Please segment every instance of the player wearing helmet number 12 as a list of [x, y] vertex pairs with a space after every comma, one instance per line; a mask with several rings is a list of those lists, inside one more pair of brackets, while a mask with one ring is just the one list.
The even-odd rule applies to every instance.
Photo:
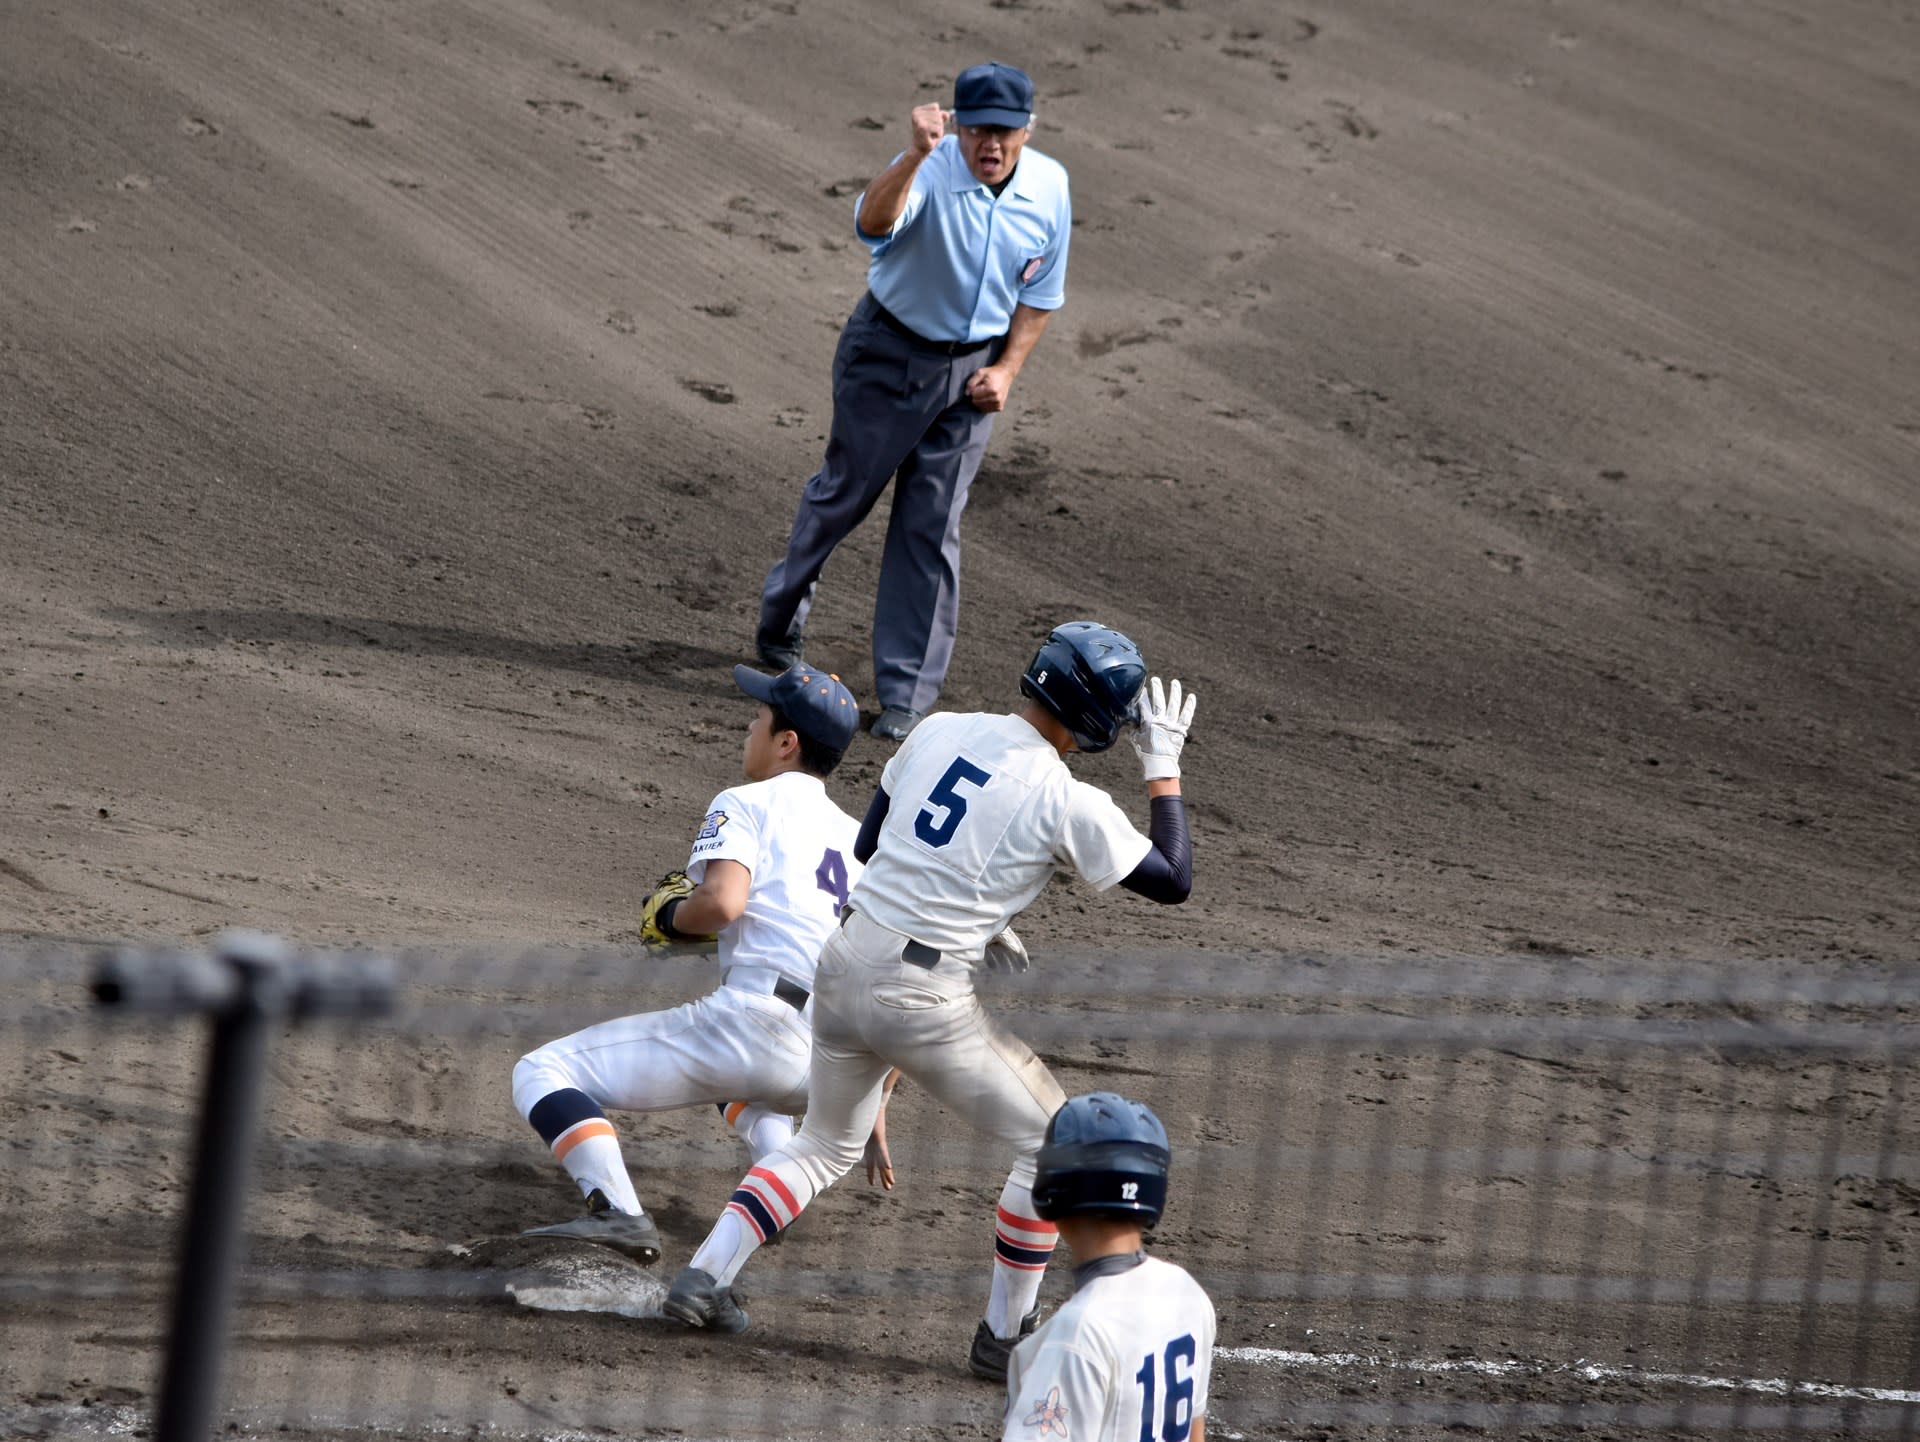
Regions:
[[[854, 847], [865, 868], [822, 952], [815, 973], [814, 1028], [806, 1117], [796, 1136], [748, 1171], [709, 1236], [670, 1288], [663, 1310], [693, 1326], [737, 1333], [748, 1323], [730, 1288], [751, 1254], [857, 1163], [884, 1103], [883, 1080], [897, 1066], [945, 1107], [1006, 1144], [1014, 1159], [996, 1208], [991, 1290], [968, 1360], [975, 1374], [1002, 1381], [1014, 1342], [1038, 1325], [1037, 1295], [1058, 1232], [1033, 1206], [1034, 1158], [1065, 1093], [1030, 1048], [987, 1015], [973, 989], [980, 965], [1025, 967], [1025, 953], [1008, 924], [1065, 867], [1099, 891], [1119, 885], [1163, 904], [1183, 903], [1191, 889], [1190, 848], [1178, 762], [1195, 704], [1175, 680], [1164, 692], [1130, 638], [1094, 622], [1074, 622], [1053, 630], [1021, 677], [1026, 704], [1015, 714], [937, 713], [920, 722], [886, 766]], [[1071, 775], [1066, 755], [1107, 750], [1131, 721], [1150, 800], [1150, 823], [1143, 835], [1106, 792]]]
[[1156, 1224], [1166, 1205], [1171, 1154], [1165, 1128], [1148, 1107], [1112, 1093], [1095, 1093], [1071, 1099], [1053, 1116], [1038, 1156], [1033, 1198], [1039, 1217], [1056, 1223], [1075, 1263], [1073, 1296], [1012, 1354], [1003, 1437], [1007, 1439], [1080, 1439], [1084, 1442], [1203, 1442], [1216, 1323], [1213, 1306], [1202, 1288], [1179, 1266], [1145, 1255], [1142, 1233]]

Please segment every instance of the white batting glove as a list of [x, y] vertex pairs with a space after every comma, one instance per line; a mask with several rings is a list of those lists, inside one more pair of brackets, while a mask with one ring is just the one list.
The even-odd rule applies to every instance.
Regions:
[[1181, 681], [1174, 679], [1164, 694], [1160, 679], [1155, 677], [1150, 680], [1147, 694], [1142, 698], [1140, 723], [1131, 741], [1143, 764], [1144, 778], [1149, 781], [1179, 778], [1180, 773], [1178, 761], [1197, 703], [1197, 695], [1186, 694], [1183, 706]]
[[985, 948], [983, 962], [987, 971], [1022, 973], [1029, 969], [1030, 959], [1025, 945], [1009, 925], [988, 942]]

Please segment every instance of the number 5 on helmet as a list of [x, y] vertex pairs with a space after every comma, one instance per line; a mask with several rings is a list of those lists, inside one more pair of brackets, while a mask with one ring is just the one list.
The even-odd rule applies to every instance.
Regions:
[[650, 948], [674, 945], [717, 947], [717, 936], [680, 933], [672, 928], [672, 916], [679, 903], [694, 893], [695, 885], [683, 871], [676, 870], [664, 876], [642, 906], [640, 933], [642, 942]]

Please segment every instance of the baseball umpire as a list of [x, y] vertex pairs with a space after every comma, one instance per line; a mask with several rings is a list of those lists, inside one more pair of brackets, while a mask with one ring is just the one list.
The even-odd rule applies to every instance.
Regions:
[[1216, 1323], [1212, 1303], [1184, 1269], [1145, 1253], [1142, 1233], [1157, 1223], [1166, 1205], [1171, 1152], [1165, 1128], [1149, 1107], [1105, 1091], [1066, 1101], [1049, 1123], [1037, 1160], [1032, 1200], [1039, 1217], [1056, 1223], [1074, 1261], [1073, 1296], [1011, 1355], [1004, 1440], [1058, 1437], [1097, 1442], [1203, 1442]]
[[669, 874], [643, 909], [643, 936], [651, 943], [716, 941], [723, 985], [700, 1000], [666, 1011], [618, 1018], [549, 1043], [520, 1058], [512, 1077], [513, 1102], [587, 1197], [586, 1215], [526, 1234], [599, 1242], [647, 1264], [659, 1258], [660, 1234], [638, 1199], [606, 1110], [659, 1111], [719, 1103], [756, 1159], [792, 1136], [792, 1116], [805, 1109], [811, 1034], [807, 1012], [816, 959], [862, 869], [855, 855], [857, 824], [828, 797], [824, 784], [858, 729], [858, 704], [838, 678], [801, 666], [771, 677], [738, 665], [734, 680], [759, 705], [746, 733], [741, 764], [748, 783], [721, 792], [709, 806], [684, 872]]
[[879, 578], [872, 639], [876, 693], [883, 708], [872, 734], [901, 740], [939, 696], [950, 661], [957, 623], [961, 516], [998, 412], [1055, 310], [1064, 303], [1071, 221], [1068, 174], [1058, 162], [1027, 145], [1033, 117], [1033, 85], [1024, 71], [989, 62], [959, 74], [951, 114], [932, 102], [911, 111], [911, 145], [872, 181], [856, 202], [855, 232], [870, 250], [868, 288], [843, 328], [832, 366], [834, 415], [824, 460], [803, 490], [786, 550], [764, 583], [756, 640], [761, 659], [780, 668], [800, 658], [805, 624], [821, 571], [840, 542], [865, 518], [891, 480], [895, 490]]
[[[858, 1161], [882, 1103], [881, 1088], [890, 1066], [919, 1082], [940, 1104], [1006, 1144], [1015, 1159], [996, 1206], [991, 1293], [968, 1360], [976, 1374], [1000, 1381], [1014, 1340], [1038, 1324], [1037, 1297], [1057, 1231], [1033, 1209], [1034, 1157], [1064, 1093], [1039, 1057], [985, 1013], [973, 989], [976, 966], [1025, 968], [1025, 951], [1007, 925], [1064, 866], [1101, 891], [1118, 884], [1161, 903], [1182, 903], [1191, 890], [1190, 847], [1177, 763], [1195, 707], [1175, 680], [1164, 694], [1157, 677], [1143, 699], [1148, 670], [1138, 648], [1125, 635], [1095, 622], [1075, 622], [1053, 630], [1021, 676], [1025, 705], [1013, 715], [936, 713], [922, 722], [888, 763], [861, 827], [856, 853], [868, 864], [818, 962], [808, 1112], [793, 1140], [751, 1168], [713, 1229], [669, 1290], [663, 1309], [691, 1325], [736, 1333], [748, 1325], [730, 1285], [752, 1253]], [[1150, 832], [1142, 835], [1105, 791], [1072, 777], [1066, 754], [1107, 750], [1131, 720], [1150, 799]]]

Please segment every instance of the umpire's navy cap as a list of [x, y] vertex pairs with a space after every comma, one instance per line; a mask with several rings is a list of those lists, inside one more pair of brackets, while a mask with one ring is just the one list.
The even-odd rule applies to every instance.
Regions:
[[838, 677], [802, 662], [777, 675], [769, 676], [741, 663], [734, 667], [734, 679], [743, 693], [776, 709], [792, 727], [823, 747], [844, 752], [858, 728], [859, 712], [854, 696]]
[[1024, 71], [996, 62], [989, 62], [966, 69], [956, 78], [953, 110], [955, 123], [961, 125], [996, 126], [1024, 129], [1031, 125], [1034, 93], [1032, 81]]

